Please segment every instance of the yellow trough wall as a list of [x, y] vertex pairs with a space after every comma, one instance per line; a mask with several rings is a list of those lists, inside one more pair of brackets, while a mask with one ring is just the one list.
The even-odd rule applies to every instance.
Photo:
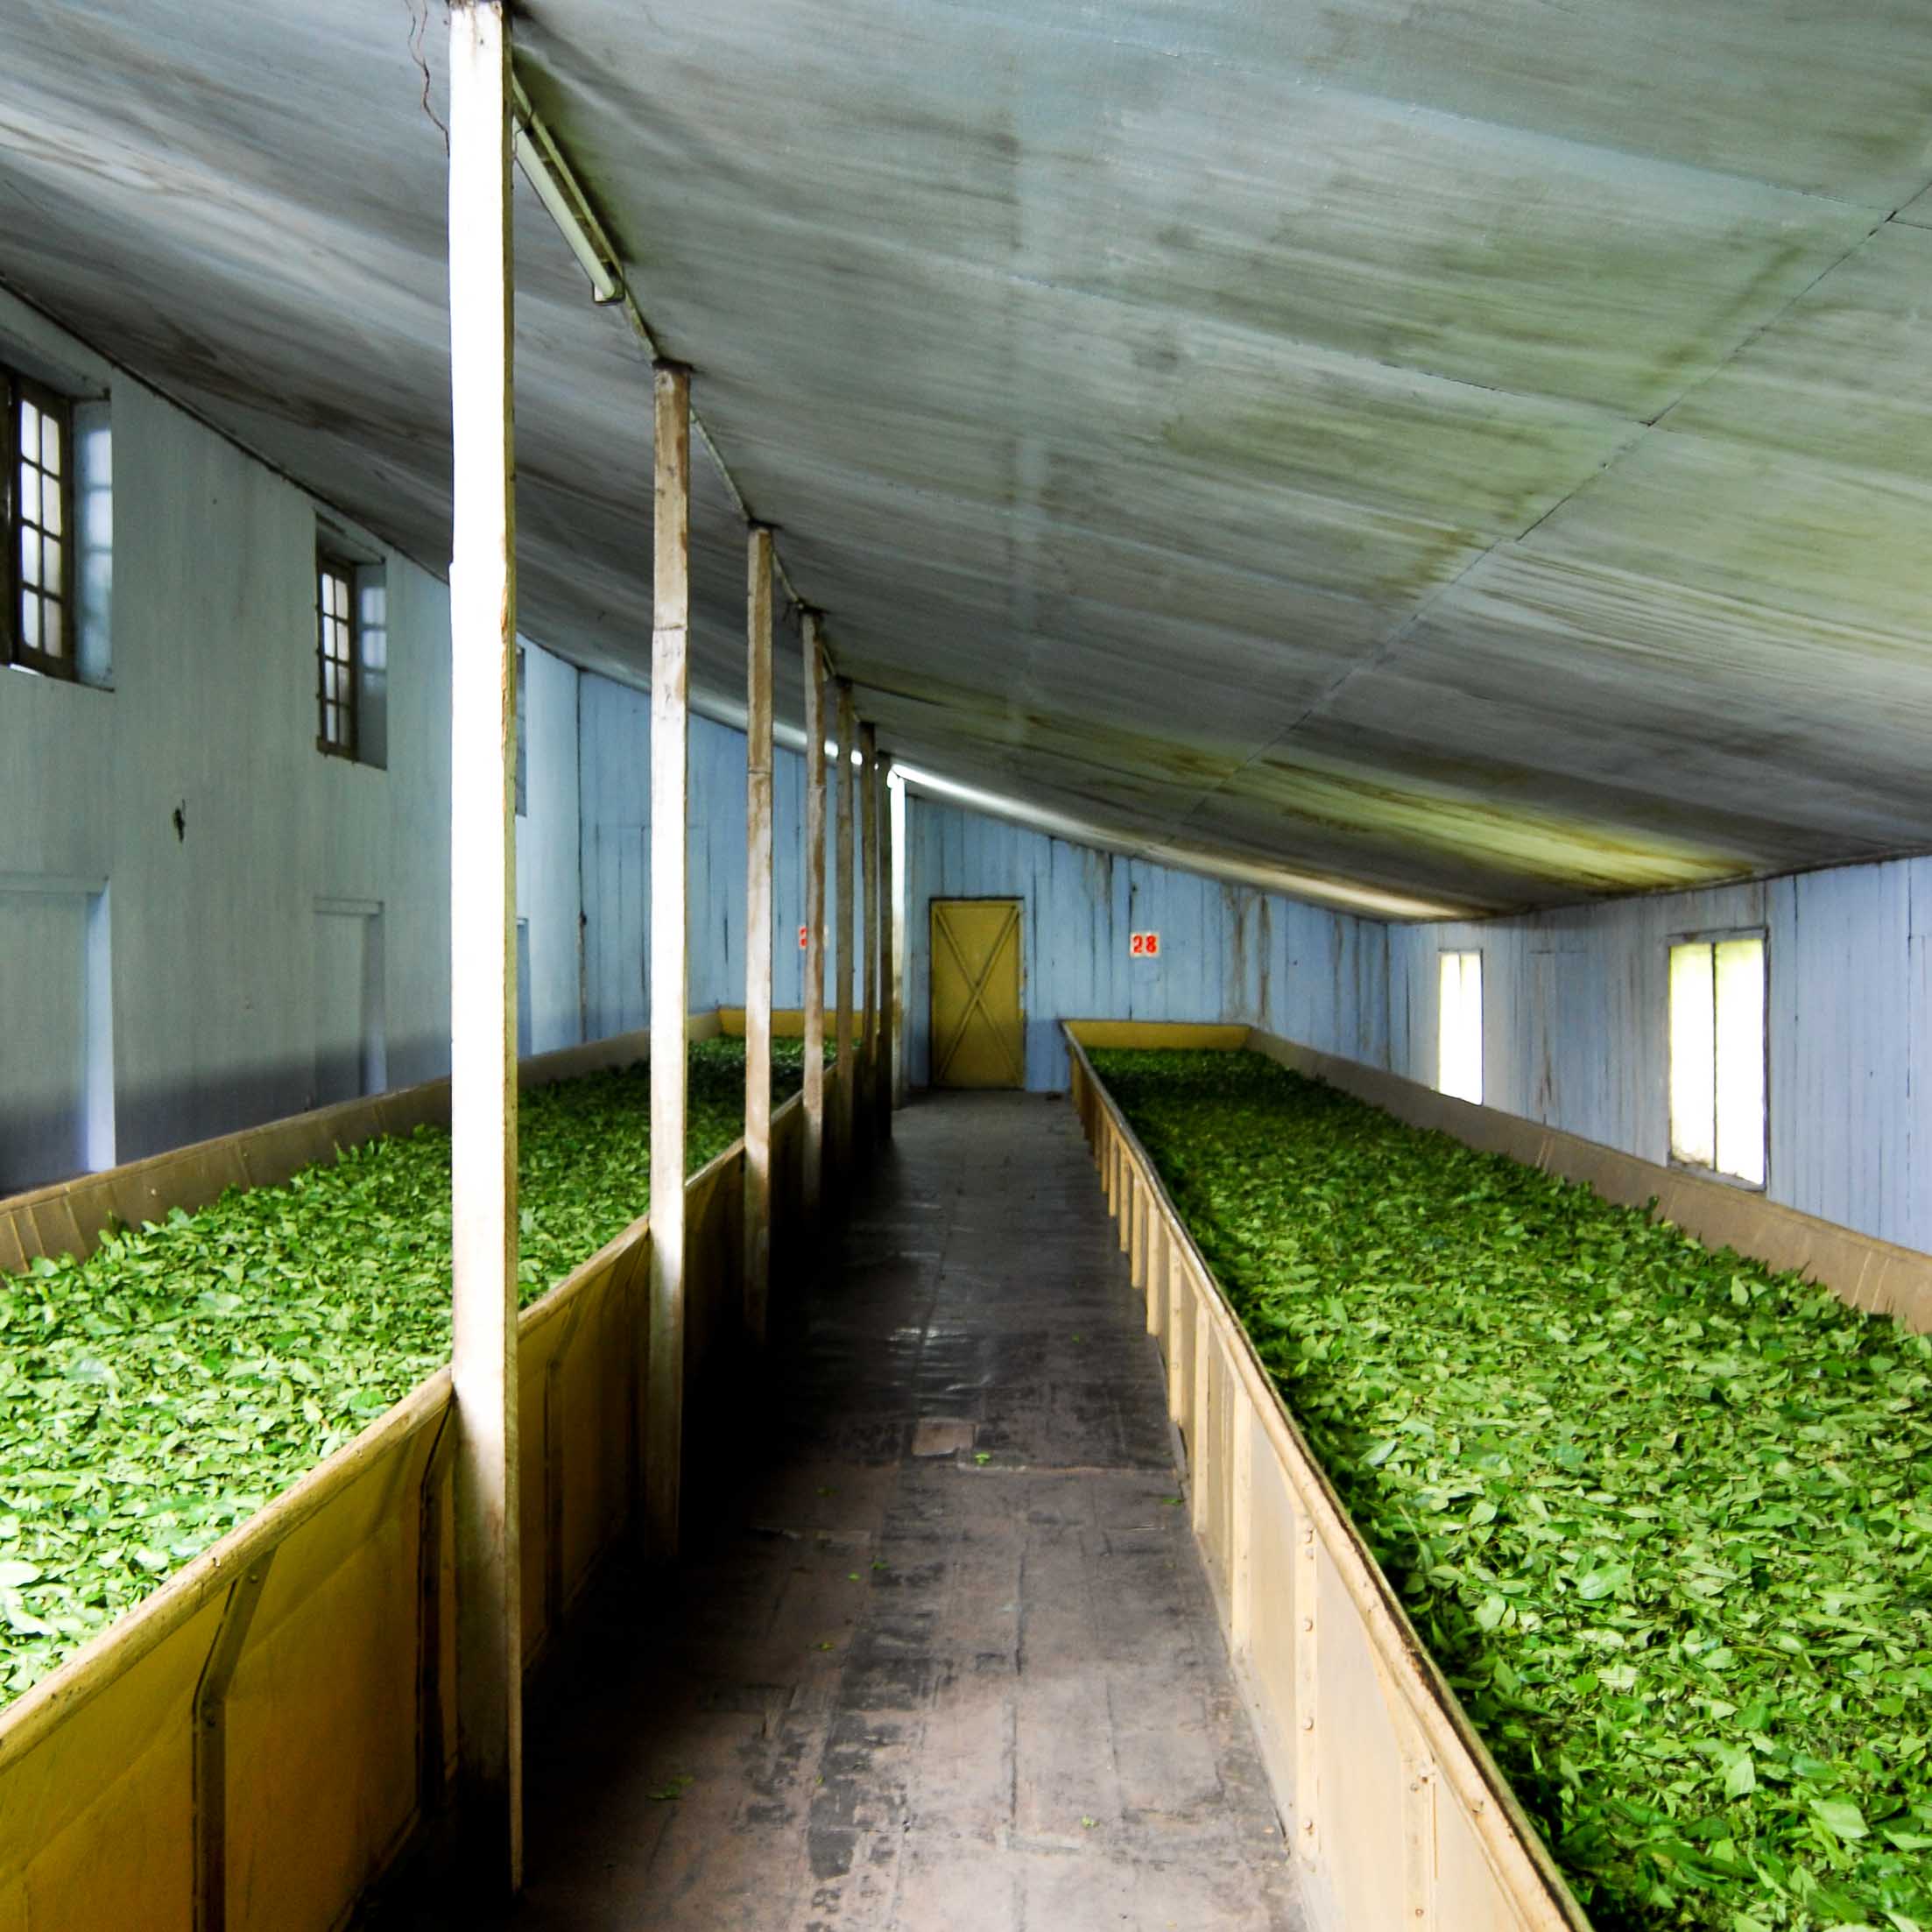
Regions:
[[[22, 1272], [35, 1256], [90, 1252], [102, 1229], [114, 1221], [132, 1227], [178, 1207], [191, 1210], [215, 1200], [227, 1188], [278, 1184], [305, 1166], [330, 1159], [339, 1148], [449, 1120], [449, 1081], [446, 1078], [339, 1103], [0, 1200], [0, 1274]], [[519, 1088], [539, 1086], [648, 1059], [648, 1033], [640, 1030], [526, 1059], [518, 1064]], [[722, 1030], [716, 1012], [690, 1015], [689, 1032], [694, 1040], [716, 1037]]]
[[[442, 1371], [0, 1714], [0, 1932], [238, 1928], [284, 1932], [335, 1927], [444, 1794], [454, 1752], [450, 1379]], [[523, 1596], [526, 1657], [535, 1657], [627, 1526], [642, 1477], [648, 1223], [641, 1218], [520, 1316]], [[687, 1412], [730, 1375], [742, 1337], [742, 1142], [688, 1181]], [[795, 1096], [773, 1117], [773, 1255], [799, 1242], [803, 1100]], [[344, 1109], [281, 1125], [307, 1160], [326, 1157], [348, 1134], [316, 1140], [315, 1119], [339, 1123]], [[241, 1158], [209, 1143], [190, 1176], [198, 1188]], [[574, 1050], [549, 1077], [603, 1063]], [[626, 1037], [614, 1063], [642, 1056], [642, 1035]], [[356, 1103], [377, 1125], [383, 1103]]]
[[[1093, 1146], [1130, 1266], [1167, 1364], [1170, 1407], [1188, 1449], [1192, 1516], [1297, 1863], [1311, 1924], [1329, 1932], [1587, 1932], [1588, 1923], [1314, 1458], [1174, 1209], [1152, 1163], [1090, 1068], [1082, 1040], [1114, 1044], [1114, 1028], [1068, 1026], [1073, 1101]], [[1245, 1035], [1215, 1041], [1180, 1036], [1200, 1029], [1139, 1029], [1121, 1045], [1240, 1045]]]
[[1250, 1048], [1380, 1107], [1403, 1120], [1590, 1186], [1608, 1200], [1653, 1211], [1703, 1240], [1809, 1276], [1851, 1304], [1932, 1331], [1932, 1259], [1807, 1216], [1752, 1193], [1651, 1162], [1249, 1027], [1075, 1021], [1066, 1023], [1073, 1099], [1092, 1144], [1132, 1274], [1167, 1361], [1170, 1408], [1189, 1451], [1193, 1518], [1300, 1864], [1314, 1923], [1327, 1932], [1527, 1932], [1588, 1924], [1329, 1484], [1174, 1209], [1158, 1174], [1090, 1067], [1086, 1047]]

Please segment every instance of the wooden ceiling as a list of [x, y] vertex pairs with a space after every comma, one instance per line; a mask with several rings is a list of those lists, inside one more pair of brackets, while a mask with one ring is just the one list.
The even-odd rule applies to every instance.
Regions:
[[[889, 744], [910, 762], [1124, 846], [1265, 878], [1348, 883], [1391, 909], [1514, 907], [1932, 848], [1932, 38], [1918, 0], [1604, 0], [1582, 10], [1501, 0], [889, 4], [889, 0], [535, 0], [518, 10], [519, 73], [599, 204], [653, 328], [697, 372], [695, 399]], [[441, 9], [404, 0], [0, 0], [0, 276], [427, 563], [447, 557], [448, 493]], [[519, 570], [524, 629], [577, 663], [638, 681], [648, 665], [650, 391], [640, 353], [525, 194], [519, 218]], [[701, 689], [727, 707], [742, 688], [743, 532], [723, 488], [706, 476], [695, 513]]]

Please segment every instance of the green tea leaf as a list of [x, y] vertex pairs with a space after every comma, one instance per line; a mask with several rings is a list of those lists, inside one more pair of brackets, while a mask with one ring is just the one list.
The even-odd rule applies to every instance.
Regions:
[[1093, 1060], [1164, 1177], [1177, 1208], [1400, 1598], [1597, 1924], [1614, 1932], [1824, 1932], [1831, 1926], [1932, 1922], [1932, 1342], [1846, 1307], [1820, 1287], [1767, 1270], [1535, 1170], [1420, 1131], [1253, 1054], [1103, 1052]]
[[1852, 1841], [1865, 1838], [1869, 1830], [1859, 1807], [1848, 1799], [1813, 1799], [1810, 1804], [1811, 1812], [1828, 1830], [1839, 1838]]
[[[89, 1259], [39, 1258], [25, 1277], [0, 1278], [0, 1705], [12, 1698], [384, 1411], [448, 1358], [451, 1178], [448, 1131], [427, 1129], [350, 1149], [276, 1188], [230, 1192], [205, 1208], [107, 1235]], [[622, 1231], [649, 1205], [649, 1072], [641, 1064], [525, 1092], [519, 1102], [519, 1292], [527, 1303]], [[695, 1044], [689, 1064], [687, 1143], [693, 1169], [721, 1153], [743, 1131], [743, 1043], [720, 1040]], [[785, 1098], [802, 1082], [801, 1044], [774, 1041], [773, 1096]]]

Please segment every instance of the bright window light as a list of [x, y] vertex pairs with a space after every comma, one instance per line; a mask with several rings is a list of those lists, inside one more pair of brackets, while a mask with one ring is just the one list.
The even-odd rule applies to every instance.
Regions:
[[1482, 955], [1478, 950], [1442, 952], [1440, 960], [1438, 1089], [1452, 1096], [1480, 1105], [1483, 1096]]
[[1673, 943], [1669, 949], [1670, 1144], [1673, 1159], [1759, 1187], [1766, 1180], [1766, 964], [1764, 939], [1758, 935]]

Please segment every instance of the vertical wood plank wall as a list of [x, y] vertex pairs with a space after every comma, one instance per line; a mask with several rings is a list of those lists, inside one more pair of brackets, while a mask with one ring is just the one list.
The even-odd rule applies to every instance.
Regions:
[[1758, 927], [1767, 933], [1771, 1199], [1885, 1240], [1932, 1249], [1932, 1139], [1913, 1119], [1932, 1086], [1932, 985], [1927, 971], [1932, 923], [1932, 859], [1842, 867], [1764, 882], [1583, 906], [1520, 919], [1389, 928], [1390, 1068], [1433, 1085], [1436, 1057], [1437, 954], [1445, 948], [1479, 948], [1484, 956], [1484, 1103], [1657, 1162], [1667, 1160], [1667, 945], [1674, 934]]
[[[1024, 901], [1023, 1001], [1026, 1018], [1026, 1086], [1054, 1091], [1067, 1081], [1058, 1022], [1066, 1017], [1244, 1021], [1353, 1057], [1364, 1040], [1378, 1053], [1386, 1036], [1386, 929], [1379, 924], [1100, 851], [913, 794], [906, 808], [908, 947], [904, 1014], [908, 1081], [917, 1086], [929, 1078], [929, 970], [923, 935], [931, 898], [1018, 896]], [[1159, 932], [1161, 949], [1156, 959], [1130, 957], [1128, 935], [1138, 929]]]
[[[1055, 1026], [1062, 1016], [1238, 1021], [1432, 1085], [1436, 1054], [1436, 953], [1448, 947], [1483, 951], [1487, 1103], [1656, 1161], [1665, 1159], [1666, 942], [1675, 933], [1763, 926], [1770, 939], [1771, 1199], [1884, 1239], [1932, 1249], [1932, 1136], [1913, 1132], [1913, 1099], [1932, 1090], [1932, 859], [1903, 860], [1480, 923], [1386, 925], [1097, 851], [914, 794], [906, 802], [908, 947], [904, 993], [907, 1080], [917, 1086], [929, 1076], [925, 908], [932, 897], [1020, 896], [1026, 903], [1025, 970], [1028, 1087], [1051, 1091], [1066, 1078]], [[643, 700], [588, 675], [580, 684], [587, 1011], [592, 1037], [643, 1024], [645, 777], [634, 751]], [[736, 1005], [743, 974], [743, 736], [724, 727], [693, 721], [693, 1005]], [[776, 756], [777, 946], [773, 1003], [782, 1009], [801, 1002], [802, 758], [781, 748]], [[1128, 934], [1151, 928], [1162, 935], [1159, 961], [1130, 958]]]
[[[645, 854], [649, 827], [648, 758], [644, 747], [649, 706], [645, 695], [590, 673], [582, 677], [580, 770], [586, 1037], [596, 1040], [645, 1024], [644, 961], [649, 940]], [[742, 1004], [744, 983], [745, 740], [742, 732], [694, 716], [689, 737], [690, 1000], [694, 1010]], [[779, 745], [773, 759], [773, 1005], [782, 1011], [803, 1005], [803, 959], [796, 935], [804, 918], [804, 761], [801, 754]], [[828, 984], [836, 944], [828, 921]], [[832, 891], [836, 858], [828, 853], [828, 891]]]

